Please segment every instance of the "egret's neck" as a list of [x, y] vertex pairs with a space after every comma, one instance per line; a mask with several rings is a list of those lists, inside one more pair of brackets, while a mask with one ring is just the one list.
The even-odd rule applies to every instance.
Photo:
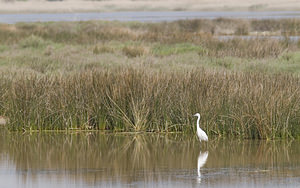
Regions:
[[199, 122], [200, 124], [200, 116], [198, 116], [197, 123], [197, 129], [201, 128], [200, 127]]

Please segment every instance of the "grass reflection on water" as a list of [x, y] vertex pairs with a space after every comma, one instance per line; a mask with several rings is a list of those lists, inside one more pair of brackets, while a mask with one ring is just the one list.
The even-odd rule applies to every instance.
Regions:
[[[125, 184], [140, 182], [144, 185], [148, 183], [168, 181], [192, 184], [197, 183], [191, 179], [197, 179], [197, 162], [200, 150], [200, 144], [196, 137], [183, 134], [119, 134], [79, 133], [68, 134], [60, 133], [21, 134], [17, 133], [2, 133], [0, 135], [0, 167], [4, 162], [16, 169], [17, 174], [23, 178], [30, 176], [31, 181], [37, 181], [42, 173], [51, 179], [67, 178], [76, 181], [81, 181], [91, 185], [101, 184], [101, 182], [107, 182]], [[298, 141], [233, 140], [225, 139], [213, 139], [206, 143], [202, 143], [201, 149], [202, 153], [208, 150], [209, 154], [206, 163], [201, 169], [202, 183], [209, 185], [225, 182], [234, 182], [246, 177], [251, 181], [251, 177], [257, 175], [267, 178], [300, 177], [300, 162], [299, 158], [300, 150]]]

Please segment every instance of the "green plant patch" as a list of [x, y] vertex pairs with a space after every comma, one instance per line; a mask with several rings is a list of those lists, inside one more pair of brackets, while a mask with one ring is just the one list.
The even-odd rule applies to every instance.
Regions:
[[181, 43], [177, 44], [169, 45], [161, 44], [155, 45], [152, 49], [152, 53], [155, 55], [161, 56], [165, 56], [175, 54], [180, 54], [190, 52], [199, 52], [203, 51], [203, 47], [200, 47], [202, 46], [186, 43]]

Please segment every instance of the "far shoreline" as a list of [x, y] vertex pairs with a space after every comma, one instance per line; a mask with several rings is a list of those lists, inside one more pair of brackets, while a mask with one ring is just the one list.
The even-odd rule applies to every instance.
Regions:
[[214, 0], [209, 1], [205, 0], [187, 0], [183, 2], [179, 2], [175, 0], [149, 1], [143, 0], [138, 1], [126, 0], [89, 1], [80, 0], [58, 1], [41, 1], [30, 0], [26, 1], [5, 2], [0, 1], [0, 14], [13, 14], [20, 13], [24, 14], [29, 13], [75, 13], [98, 12], [145, 11], [200, 11], [204, 12], [208, 11], [212, 12], [213, 11], [219, 12], [228, 11], [235, 12], [239, 11], [248, 12], [258, 12], [281, 11], [300, 11], [300, 2], [292, 1], [287, 2], [283, 0], [270, 0], [265, 3], [258, 0], [245, 0], [241, 1], [237, 0], [225, 0], [221, 2]]

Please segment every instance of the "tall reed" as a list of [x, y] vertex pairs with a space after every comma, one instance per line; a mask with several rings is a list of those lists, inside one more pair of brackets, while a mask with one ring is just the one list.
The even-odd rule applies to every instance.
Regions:
[[123, 68], [118, 70], [104, 70], [81, 72], [69, 75], [43, 76], [32, 74], [22, 75], [13, 80], [1, 76], [0, 81], [1, 87], [0, 94], [0, 112], [10, 118], [9, 129], [15, 130], [28, 129], [63, 129], [78, 128], [85, 129], [89, 128], [122, 131], [189, 131], [195, 124], [195, 120], [192, 115], [196, 112], [202, 113], [201, 127], [210, 134], [223, 136], [230, 135], [245, 138], [265, 138], [288, 137], [298, 137], [300, 133], [299, 125], [300, 121], [300, 79], [286, 75], [266, 75], [259, 73], [232, 73], [198, 70], [183, 72], [168, 72], [152, 71], [142, 68]]

